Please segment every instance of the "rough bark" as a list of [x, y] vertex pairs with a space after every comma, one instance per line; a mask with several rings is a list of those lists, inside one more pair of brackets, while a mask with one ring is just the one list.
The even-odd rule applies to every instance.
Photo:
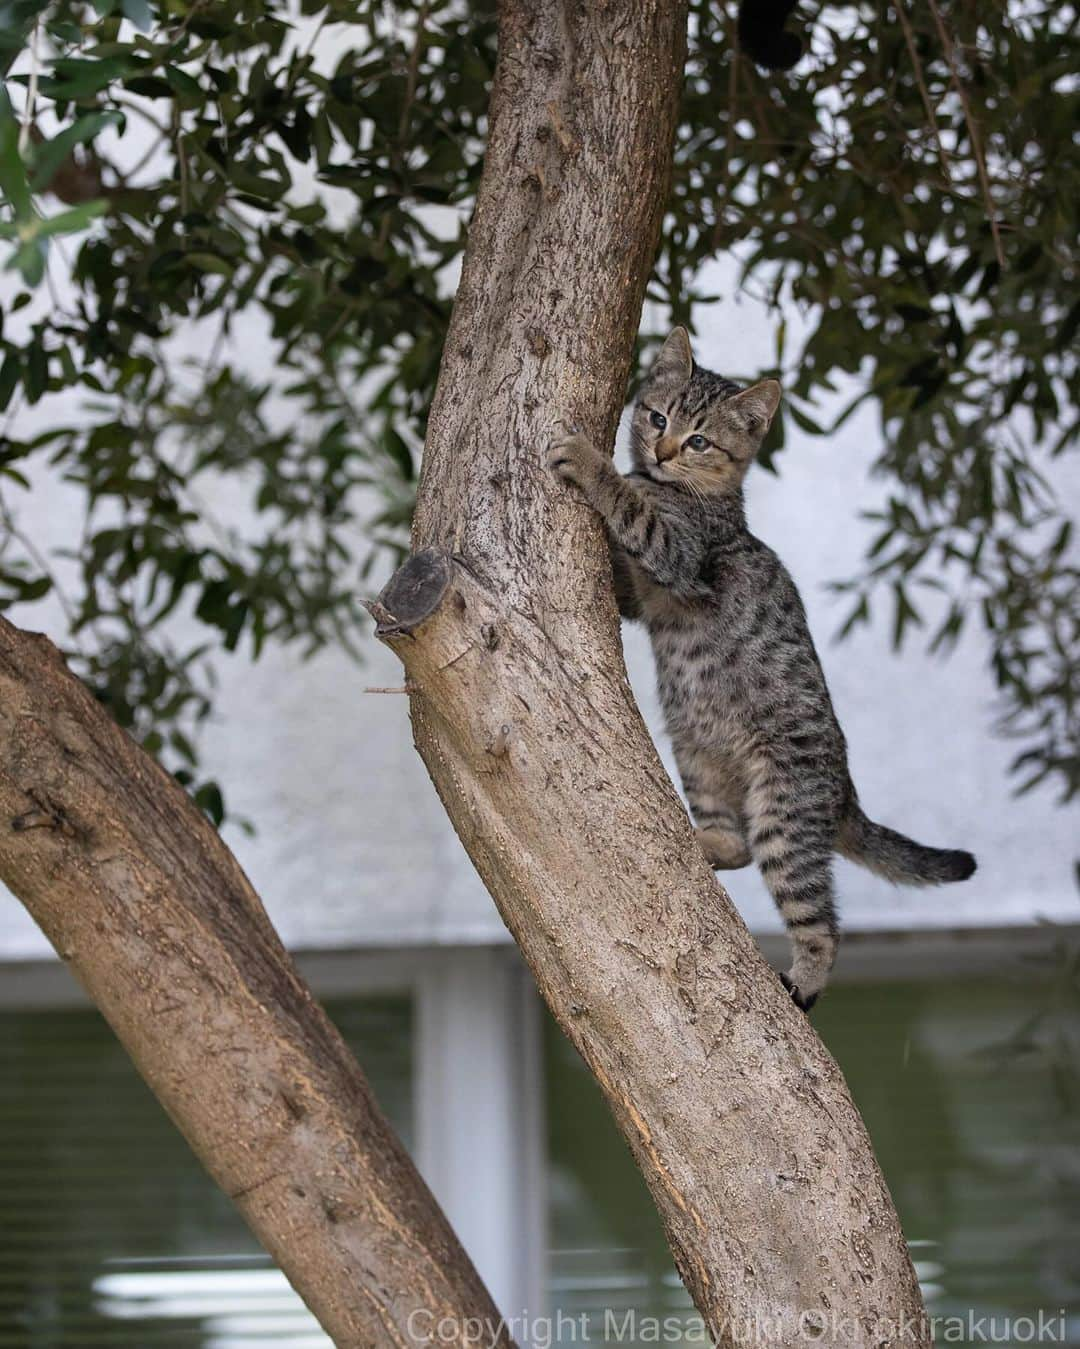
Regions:
[[113, 724], [44, 637], [23, 633], [0, 618], [0, 879], [20, 898], [93, 999], [178, 1127], [340, 1349], [430, 1344], [429, 1331], [444, 1316], [450, 1344], [465, 1346], [471, 1317], [497, 1328], [499, 1318], [482, 1283], [407, 1154], [380, 1112], [357, 1063], [298, 975], [247, 879], [222, 841], [177, 783]]
[[639, 717], [625, 678], [602, 531], [588, 510], [544, 471], [544, 452], [558, 417], [580, 424], [599, 444], [612, 444], [668, 176], [683, 55], [684, 5], [671, 0], [534, 4], [505, 0], [485, 170], [428, 433], [414, 533], [415, 555], [375, 606], [381, 634], [401, 657], [408, 675], [415, 740], [452, 821], [528, 961], [549, 1006], [596, 1076], [655, 1197], [680, 1272], [718, 1344], [734, 1344], [757, 1320], [775, 1343], [928, 1344], [916, 1281], [892, 1203], [840, 1071], [770, 970], [692, 840], [690, 826]]

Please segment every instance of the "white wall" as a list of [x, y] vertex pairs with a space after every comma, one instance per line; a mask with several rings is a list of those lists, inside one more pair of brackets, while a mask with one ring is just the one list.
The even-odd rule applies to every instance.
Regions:
[[[790, 432], [777, 477], [755, 470], [749, 482], [750, 525], [781, 552], [800, 585], [851, 752], [854, 777], [868, 813], [926, 842], [971, 848], [981, 866], [973, 881], [936, 891], [896, 890], [843, 863], [839, 872], [841, 908], [850, 929], [1024, 923], [1039, 917], [1075, 922], [1080, 913], [1071, 870], [1078, 837], [1076, 812], [1056, 809], [1048, 792], [1014, 800], [1004, 769], [1015, 748], [990, 735], [993, 690], [983, 641], [972, 633], [947, 660], [929, 659], [915, 645], [896, 657], [883, 624], [835, 646], [828, 641], [843, 613], [823, 587], [857, 569], [870, 529], [857, 513], [878, 503], [883, 491], [868, 475], [880, 439], [874, 415], [864, 407], [831, 441]], [[220, 660], [221, 686], [214, 723], [204, 745], [206, 768], [223, 782], [232, 808], [256, 821], [254, 840], [228, 829], [228, 837], [290, 944], [312, 946], [507, 940], [501, 921], [474, 874], [412, 749], [404, 697], [363, 693], [363, 686], [400, 683], [395, 660], [372, 641], [364, 668], [331, 651], [306, 664], [291, 652], [270, 651], [255, 665], [243, 654]], [[728, 300], [699, 313], [701, 363], [740, 376], [769, 365], [773, 351], [773, 320], [756, 304]], [[78, 499], [45, 480], [20, 508], [23, 525], [42, 543], [72, 537]], [[0, 955], [40, 955], [46, 944], [15, 901], [0, 892]], [[775, 930], [778, 921], [756, 873], [729, 874], [730, 890], [754, 929]], [[647, 645], [639, 631], [627, 631], [627, 654], [634, 686], [662, 745]], [[78, 414], [77, 401], [34, 410], [33, 422]], [[249, 357], [265, 369], [272, 353], [247, 339]], [[724, 292], [730, 279], [721, 267], [706, 288]], [[35, 615], [16, 613], [17, 621], [41, 627]]]

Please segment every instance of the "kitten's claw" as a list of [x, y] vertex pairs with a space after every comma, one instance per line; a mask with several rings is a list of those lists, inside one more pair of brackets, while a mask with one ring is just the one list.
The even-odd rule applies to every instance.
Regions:
[[573, 474], [569, 471], [572, 467], [572, 461], [562, 442], [554, 442], [548, 447], [546, 462], [549, 470], [561, 477], [571, 479]]
[[806, 996], [802, 995], [797, 985], [785, 974], [781, 972], [779, 976], [781, 982], [792, 998], [796, 1006], [807, 1015], [817, 1000], [818, 994], [813, 994]]
[[571, 429], [567, 423], [556, 423], [565, 429], [563, 434], [556, 434], [548, 447], [546, 459], [548, 469], [567, 481], [580, 486], [587, 475], [596, 451], [586, 437], [579, 432]]

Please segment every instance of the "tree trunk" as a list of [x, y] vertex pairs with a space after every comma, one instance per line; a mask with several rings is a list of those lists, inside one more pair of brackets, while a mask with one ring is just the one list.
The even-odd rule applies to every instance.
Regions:
[[415, 741], [457, 831], [529, 963], [548, 1005], [597, 1078], [656, 1200], [679, 1271], [718, 1345], [731, 1345], [759, 1322], [785, 1345], [800, 1337], [873, 1346], [929, 1343], [917, 1284], [889, 1195], [839, 1069], [773, 975], [699, 851], [632, 699], [622, 664], [606, 549], [598, 521], [542, 465], [557, 418], [581, 425], [598, 444], [612, 445], [667, 185], [684, 51], [685, 4], [670, 0], [538, 4], [504, 0], [485, 168], [429, 429], [414, 532], [415, 553], [374, 606], [381, 632], [407, 668]]
[[428, 1344], [437, 1323], [448, 1329], [439, 1343], [466, 1346], [472, 1317], [495, 1332], [500, 1319], [478, 1276], [404, 1149], [385, 1121], [355, 1060], [297, 973], [244, 874], [216, 833], [179, 785], [114, 725], [44, 637], [22, 633], [0, 618], [0, 879], [20, 898], [101, 1009], [150, 1086], [209, 1171], [340, 1349]]

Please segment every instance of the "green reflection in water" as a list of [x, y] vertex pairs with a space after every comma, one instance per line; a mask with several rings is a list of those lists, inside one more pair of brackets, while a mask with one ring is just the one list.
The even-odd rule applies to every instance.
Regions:
[[[868, 1127], [909, 1238], [932, 1316], [990, 1317], [954, 1343], [1028, 1343], [1028, 1325], [1014, 1320], [1015, 1334], [1007, 1334], [1005, 1319], [1049, 1313], [1053, 1342], [1080, 1345], [1080, 1035], [1075, 970], [1062, 966], [1025, 982], [977, 981], [837, 986], [815, 1011], [814, 1024], [842, 1067]], [[604, 1343], [604, 1328], [633, 1326], [625, 1314], [633, 1310], [640, 1334], [607, 1342], [641, 1346], [664, 1316], [694, 1333], [690, 1302], [674, 1273], [650, 1199], [588, 1072], [551, 1022], [546, 1033], [551, 1181], [548, 1307], [571, 1318], [558, 1344], [581, 1344], [580, 1319], [584, 1314], [591, 1344]], [[957, 1321], [939, 1321], [939, 1342], [958, 1328]], [[676, 1332], [660, 1343], [684, 1342]]]

